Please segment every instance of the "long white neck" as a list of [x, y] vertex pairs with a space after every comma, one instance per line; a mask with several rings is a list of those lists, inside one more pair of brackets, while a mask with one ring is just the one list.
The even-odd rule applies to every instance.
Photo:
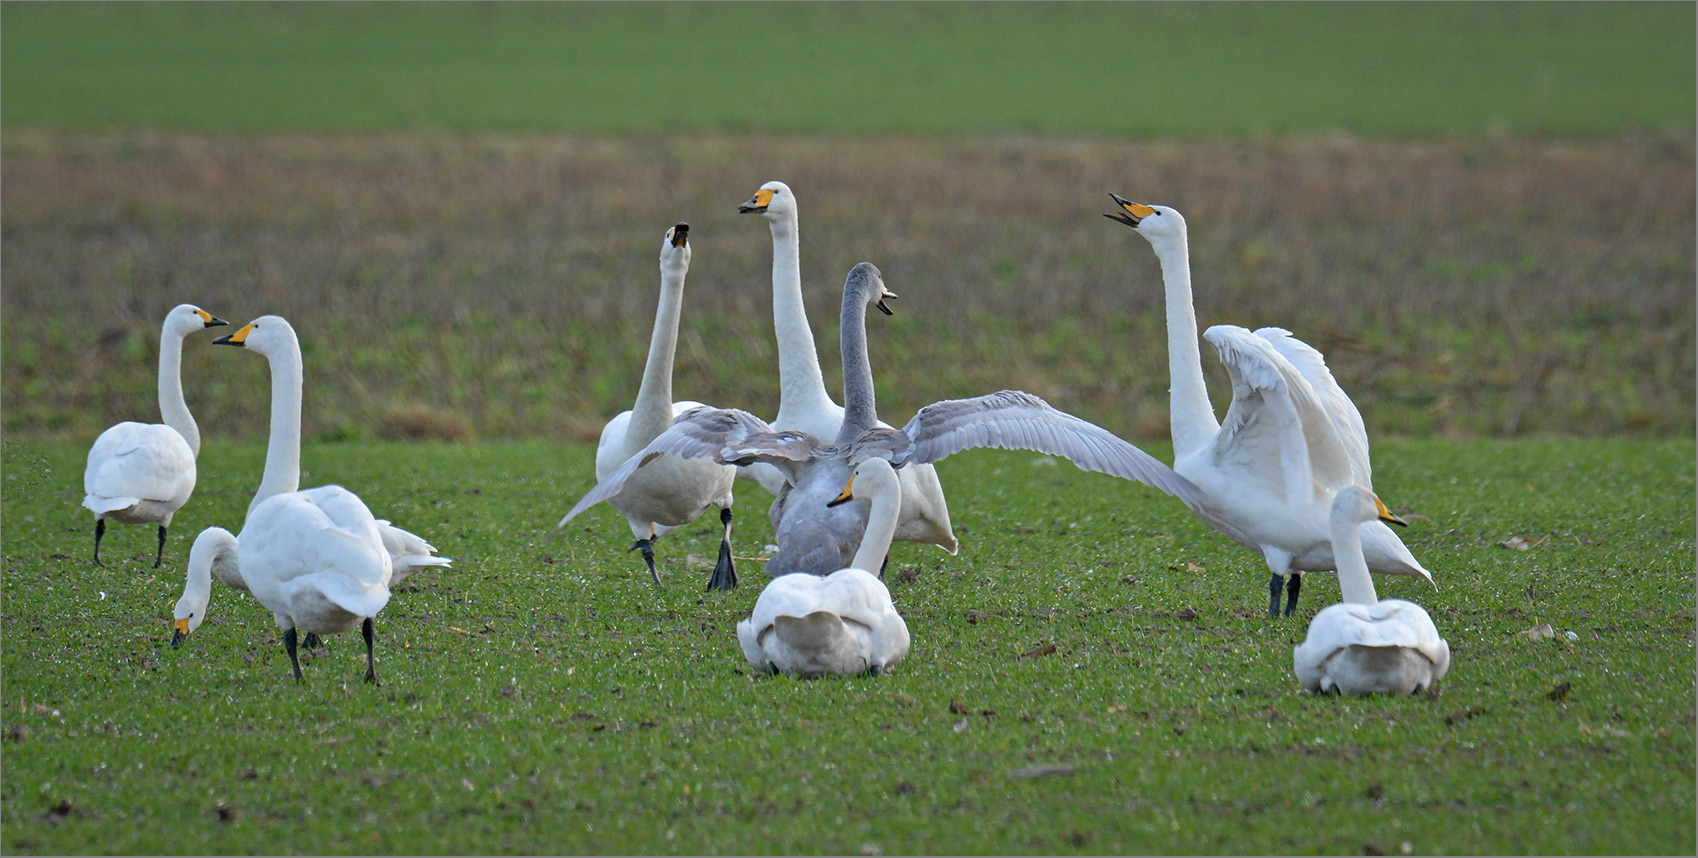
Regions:
[[646, 445], [669, 427], [674, 418], [672, 387], [672, 379], [682, 300], [685, 272], [669, 266], [662, 266], [661, 291], [646, 365], [627, 430], [627, 441], [637, 445]]
[[237, 589], [248, 589], [240, 574], [237, 562], [238, 539], [222, 527], [209, 527], [198, 535], [191, 547], [184, 590], [178, 601], [180, 615], [186, 615], [192, 611], [200, 613], [199, 621], [204, 620], [206, 607], [209, 603], [211, 580], [215, 571], [222, 582]]
[[785, 422], [786, 413], [794, 411], [813, 412], [822, 406], [835, 407], [825, 387], [812, 332], [805, 312], [800, 271], [798, 222], [796, 213], [792, 211], [770, 222], [774, 248], [773, 263], [773, 316], [778, 346], [781, 396], [777, 422]]
[[891, 479], [881, 482], [871, 495], [868, 521], [859, 547], [851, 563], [852, 567], [877, 574], [888, 554], [896, 528], [900, 504], [900, 492], [899, 485], [892, 472]]
[[1175, 240], [1165, 241], [1155, 248], [1161, 266], [1166, 293], [1166, 315], [1171, 383], [1170, 426], [1176, 458], [1212, 442], [1219, 429], [1208, 395], [1201, 364], [1198, 329], [1193, 302], [1186, 236], [1182, 234]]
[[198, 426], [186, 404], [181, 379], [181, 358], [184, 337], [165, 330], [161, 335], [158, 377], [158, 403], [163, 422], [178, 432], [185, 440], [197, 458], [201, 442]]
[[1331, 535], [1338, 579], [1341, 592], [1341, 600], [1346, 603], [1373, 605], [1379, 602], [1363, 551], [1358, 522], [1335, 516], [1331, 522]]
[[298, 343], [291, 343], [291, 347], [282, 354], [269, 357], [272, 393], [269, 442], [263, 479], [249, 507], [249, 512], [262, 501], [277, 494], [297, 491], [300, 483], [301, 423], [303, 365]]

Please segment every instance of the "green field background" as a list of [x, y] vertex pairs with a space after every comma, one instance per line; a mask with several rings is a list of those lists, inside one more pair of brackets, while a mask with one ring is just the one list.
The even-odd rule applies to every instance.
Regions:
[[1694, 6], [1689, 3], [807, 3], [501, 3], [441, 4], [8, 3], [0, 10], [5, 127], [232, 129], [252, 131], [412, 129], [611, 132], [701, 128], [827, 134], [1039, 132], [1046, 134], [1229, 136], [1330, 133], [1393, 136], [1498, 133], [1552, 135], [1689, 132], [1694, 122]]

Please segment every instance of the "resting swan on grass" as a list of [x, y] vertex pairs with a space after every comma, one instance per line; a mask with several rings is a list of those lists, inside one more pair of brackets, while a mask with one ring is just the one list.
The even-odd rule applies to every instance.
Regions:
[[[779, 411], [770, 425], [778, 431], [798, 430], [826, 440], [835, 437], [844, 421], [844, 408], [835, 403], [826, 390], [810, 326], [805, 311], [800, 274], [798, 213], [795, 195], [785, 183], [776, 181], [763, 184], [753, 197], [738, 207], [739, 213], [757, 213], [769, 223], [773, 241], [773, 314], [778, 346], [781, 389]], [[903, 492], [895, 541], [936, 545], [953, 555], [958, 550], [944, 493], [934, 467], [930, 464], [915, 464], [897, 471]], [[764, 463], [752, 463], [738, 470], [740, 475], [751, 474], [776, 498], [787, 484], [780, 471]]]
[[960, 450], [982, 447], [1031, 450], [1065, 457], [1081, 468], [1141, 482], [1176, 496], [1189, 505], [1202, 503], [1202, 492], [1162, 463], [1102, 428], [1055, 409], [1036, 396], [1019, 391], [1004, 391], [971, 399], [941, 401], [925, 407], [901, 430], [878, 425], [864, 320], [871, 305], [890, 313], [883, 300], [891, 297], [876, 266], [860, 262], [846, 277], [842, 314], [842, 343], [847, 409], [833, 443], [801, 431], [777, 431], [757, 417], [737, 409], [696, 408], [685, 413], [651, 443], [604, 479], [567, 514], [567, 519], [618, 492], [626, 479], [646, 458], [663, 453], [739, 465], [762, 461], [778, 467], [790, 485], [771, 508], [778, 549], [764, 568], [772, 576], [801, 572], [823, 576], [847, 565], [863, 541], [871, 511], [863, 501], [828, 507], [857, 465], [870, 458], [885, 458], [897, 469], [938, 461]]
[[[1202, 337], [1216, 347], [1233, 383], [1233, 399], [1223, 423], [1216, 422], [1203, 377], [1192, 298], [1186, 226], [1181, 214], [1169, 207], [1140, 205], [1110, 194], [1123, 210], [1106, 216], [1127, 225], [1151, 243], [1160, 261], [1165, 285], [1170, 368], [1172, 379], [1171, 428], [1176, 470], [1204, 492], [1209, 502], [1196, 510], [1200, 517], [1231, 539], [1262, 554], [1270, 570], [1268, 617], [1278, 617], [1282, 582], [1289, 593], [1284, 614], [1289, 617], [1297, 604], [1302, 572], [1336, 569], [1328, 523], [1333, 497], [1346, 485], [1372, 489], [1367, 436], [1359, 411], [1334, 380], [1320, 353], [1281, 328], [1263, 328], [1253, 333], [1239, 326], [1211, 326]], [[1369, 519], [1360, 526], [1368, 568], [1378, 573], [1418, 576], [1431, 583], [1431, 576], [1385, 523]]]
[[895, 610], [888, 589], [872, 571], [888, 553], [900, 505], [900, 488], [896, 473], [885, 459], [871, 458], [857, 465], [846, 487], [828, 507], [865, 497], [870, 503], [868, 523], [861, 544], [849, 566], [822, 577], [799, 574], [783, 575], [772, 580], [760, 595], [750, 617], [737, 624], [738, 639], [747, 661], [759, 670], [806, 678], [830, 675], [879, 674], [904, 659], [911, 640], [905, 622]]
[[[615, 496], [608, 498], [609, 505], [626, 517], [636, 541], [631, 550], [640, 550], [655, 585], [664, 587], [654, 562], [653, 541], [699, 518], [709, 506], [718, 506], [723, 530], [717, 562], [708, 582], [708, 590], [732, 590], [738, 585], [730, 541], [735, 468], [705, 460], [687, 460], [672, 456], [658, 456], [645, 460]], [[702, 405], [696, 401], [672, 401], [672, 378], [684, 284], [693, 251], [687, 241], [688, 225], [681, 222], [667, 231], [660, 255], [661, 291], [646, 367], [631, 411], [622, 412], [607, 423], [601, 435], [594, 464], [599, 481], [662, 433], [679, 414]], [[555, 539], [572, 516], [568, 514], [548, 534], [544, 541]]]
[[168, 527], [175, 513], [185, 505], [195, 486], [200, 435], [196, 423], [185, 402], [181, 376], [182, 341], [191, 333], [228, 323], [192, 305], [182, 303], [167, 314], [161, 331], [157, 396], [163, 424], [145, 424], [127, 421], [110, 427], [99, 436], [89, 452], [84, 476], [85, 496], [82, 504], [96, 515], [93, 561], [100, 566], [99, 549], [108, 519], [127, 524], [157, 523], [158, 545], [154, 567], [161, 565]]
[[1359, 523], [1376, 520], [1402, 525], [1369, 490], [1352, 485], [1338, 492], [1331, 507], [1330, 522], [1342, 601], [1320, 611], [1311, 622], [1304, 644], [1294, 647], [1294, 671], [1305, 688], [1312, 692], [1364, 695], [1375, 693], [1409, 694], [1423, 691], [1447, 674], [1450, 663], [1450, 651], [1427, 612], [1417, 604], [1398, 599], [1378, 600], [1362, 549]]

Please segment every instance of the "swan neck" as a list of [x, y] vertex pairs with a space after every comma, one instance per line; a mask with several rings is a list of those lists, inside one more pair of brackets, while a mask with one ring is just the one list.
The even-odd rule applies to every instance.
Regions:
[[897, 524], [900, 505], [899, 482], [893, 478], [882, 483], [871, 496], [868, 522], [860, 545], [851, 563], [852, 567], [877, 574], [889, 552]]
[[811, 412], [834, 406], [824, 384], [813, 335], [806, 314], [801, 283], [797, 215], [791, 212], [770, 222], [773, 241], [773, 317], [778, 348], [781, 390], [780, 417], [796, 408]]
[[268, 448], [262, 481], [249, 507], [249, 512], [262, 501], [273, 496], [298, 490], [300, 481], [301, 421], [303, 386], [303, 365], [298, 343], [292, 343], [285, 353], [268, 357], [271, 377], [272, 397]]
[[843, 298], [841, 326], [841, 353], [844, 381], [844, 418], [837, 440], [837, 444], [844, 444], [877, 425], [876, 400], [868, 349], [866, 327], [867, 303], [861, 290], [846, 290]]
[[167, 329], [161, 335], [158, 377], [158, 403], [163, 422], [179, 433], [185, 440], [193, 453], [198, 457], [201, 441], [198, 426], [186, 404], [181, 377], [181, 368], [183, 336], [174, 335]]
[[1331, 522], [1333, 547], [1342, 601], [1346, 603], [1369, 605], [1377, 604], [1378, 598], [1363, 551], [1359, 523], [1346, 519]]
[[635, 401], [627, 435], [627, 439], [645, 445], [666, 430], [674, 418], [672, 384], [685, 275], [683, 271], [669, 270], [663, 265], [660, 295], [645, 369]]
[[1166, 315], [1171, 383], [1170, 428], [1176, 457], [1201, 448], [1211, 442], [1219, 429], [1208, 394], [1202, 369], [1197, 319], [1194, 308], [1186, 238], [1182, 233], [1176, 241], [1165, 243], [1157, 249], [1166, 291]]

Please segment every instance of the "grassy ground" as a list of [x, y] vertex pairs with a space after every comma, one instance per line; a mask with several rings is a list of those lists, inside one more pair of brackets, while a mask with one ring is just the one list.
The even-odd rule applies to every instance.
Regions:
[[[858, 260], [875, 261], [902, 300], [870, 330], [881, 403], [895, 420], [928, 402], [1015, 386], [1143, 440], [1166, 434], [1168, 373], [1160, 271], [1146, 242], [1103, 217], [1110, 191], [1180, 208], [1190, 220], [1197, 309], [1202, 324], [1283, 325], [1323, 350], [1377, 437], [1590, 434], [1691, 437], [1694, 430], [1694, 155], [1691, 137], [1548, 142], [1490, 139], [1403, 143], [1337, 139], [1182, 144], [1025, 139], [863, 140], [747, 135], [554, 136], [94, 134], [24, 131], [5, 136], [0, 366], [5, 433], [85, 442], [116, 421], [152, 414], [158, 321], [169, 307], [188, 299], [237, 324], [269, 311], [290, 317], [307, 349], [307, 436], [377, 438], [418, 428], [420, 410], [445, 415], [422, 426], [485, 438], [593, 439], [607, 415], [629, 407], [653, 320], [660, 236], [675, 221], [690, 221], [693, 247], [676, 373], [679, 396], [774, 414], [777, 389], [770, 292], [771, 241], [765, 223], [734, 211], [765, 180], [788, 180], [801, 200], [803, 282], [829, 388], [839, 387], [835, 339], [843, 275]], [[223, 439], [261, 436], [266, 410], [264, 363], [194, 338], [186, 347], [190, 406], [218, 415]], [[1226, 376], [1205, 356], [1218, 402], [1227, 395]]]
[[1291, 4], [450, 4], [112, 4], [18, 3], [4, 7], [0, 49], [5, 127], [391, 130], [395, 129], [624, 131], [703, 128], [813, 133], [1044, 133], [1205, 137], [1345, 131], [1364, 135], [1690, 133], [1694, 120], [1694, 13], [1690, 4]]
[[[0, 845], [8, 854], [60, 852], [1180, 852], [1693, 853], [1694, 843], [1693, 445], [1686, 441], [1378, 442], [1376, 488], [1413, 523], [1404, 535], [1440, 585], [1380, 579], [1381, 594], [1425, 603], [1452, 645], [1456, 664], [1435, 698], [1340, 700], [1304, 696], [1290, 673], [1290, 651], [1314, 610], [1338, 597], [1333, 581], [1312, 575], [1299, 619], [1266, 621], [1262, 565], [1153, 492], [1026, 454], [966, 453], [940, 465], [964, 548], [957, 558], [905, 546], [892, 558], [892, 591], [915, 636], [912, 655], [882, 679], [800, 682], [747, 673], [732, 636], [765, 579], [748, 563], [746, 586], [727, 597], [700, 592], [715, 536], [706, 522], [661, 545], [668, 590], [654, 590], [605, 507], [548, 547], [539, 536], [588, 484], [592, 450], [579, 444], [308, 445], [307, 483], [341, 482], [457, 559], [455, 570], [409, 579], [378, 620], [382, 688], [362, 687], [358, 638], [340, 635], [294, 685], [272, 620], [250, 599], [216, 586], [210, 620], [178, 651], [168, 647], [170, 609], [193, 533], [209, 523], [236, 524], [260, 470], [261, 447], [208, 442], [196, 496], [178, 519], [165, 570], [149, 569], [153, 538], [143, 527], [109, 531], [106, 568], [89, 566], [90, 518], [78, 507], [82, 446], [4, 444], [3, 764]], [[770, 537], [758, 488], [740, 490], [739, 555], [754, 554]], [[1535, 641], [1522, 633], [1546, 622], [1557, 637]], [[1501, 546], [1514, 535], [1539, 543], [1527, 552]]]

